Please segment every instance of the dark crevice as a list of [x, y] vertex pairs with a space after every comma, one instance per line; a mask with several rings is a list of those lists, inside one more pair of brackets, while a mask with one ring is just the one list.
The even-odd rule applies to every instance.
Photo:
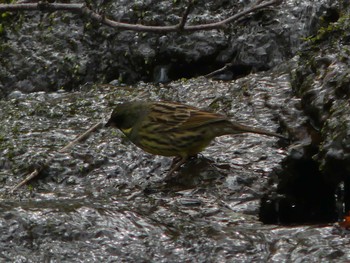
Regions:
[[336, 204], [335, 193], [337, 185], [328, 181], [322, 172], [319, 168], [319, 164], [312, 158], [317, 152], [317, 147], [309, 146], [302, 149], [291, 153], [282, 164], [282, 170], [276, 173], [278, 184], [277, 188], [264, 196], [261, 201], [260, 214], [260, 220], [265, 223], [272, 224], [303, 224], [326, 223], [338, 221], [339, 214]]

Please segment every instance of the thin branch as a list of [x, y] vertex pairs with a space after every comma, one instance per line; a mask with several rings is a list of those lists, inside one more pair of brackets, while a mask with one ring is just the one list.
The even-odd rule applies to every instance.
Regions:
[[230, 17], [219, 22], [213, 23], [212, 22], [211, 26], [222, 26], [225, 24], [233, 22], [246, 15], [248, 15], [248, 14], [259, 10], [273, 5], [277, 5], [282, 3], [284, 1], [282, 0], [272, 0], [261, 4], [255, 5], [240, 12]]
[[[49, 164], [53, 161], [54, 157], [52, 156], [46, 160], [44, 164], [43, 164], [38, 168], [37, 168], [18, 184], [9, 191], [12, 193], [22, 186], [26, 184], [39, 175], [45, 168], [49, 166]], [[77, 138], [64, 147], [59, 150], [58, 153], [62, 153], [64, 152], [76, 144], [88, 138], [91, 133], [97, 130], [101, 127], [102, 127], [102, 122], [99, 122], [93, 126], [85, 132], [77, 137]]]
[[81, 13], [81, 11], [85, 6], [85, 4], [72, 4], [52, 3], [24, 3], [20, 4], [0, 4], [0, 12], [17, 11], [38, 11], [41, 6], [41, 10], [46, 9], [45, 11], [69, 11], [74, 12]]
[[189, 13], [193, 4], [193, 1], [188, 5], [180, 21], [177, 25], [169, 26], [149, 26], [138, 24], [132, 24], [120, 22], [106, 18], [104, 16], [97, 13], [88, 8], [85, 4], [73, 4], [51, 3], [36, 3], [14, 4], [0, 4], [0, 12], [13, 11], [47, 11], [51, 12], [56, 11], [69, 11], [73, 13], [81, 14], [105, 25], [121, 30], [127, 30], [143, 32], [165, 33], [179, 31], [193, 31], [219, 29], [222, 28], [225, 24], [234, 22], [240, 18], [249, 14], [270, 6], [282, 4], [283, 0], [271, 0], [264, 3], [252, 6], [228, 18], [221, 21], [212, 23], [195, 25], [185, 25]]
[[181, 20], [178, 25], [178, 29], [181, 30], [183, 30], [189, 14], [194, 5], [194, 1], [192, 0], [190, 0], [188, 5], [183, 15]]
[[229, 63], [225, 64], [225, 66], [219, 69], [209, 73], [203, 76], [206, 78], [209, 78], [215, 75], [223, 72], [227, 69], [231, 67], [232, 67], [233, 64], [232, 63]]
[[97, 123], [93, 126], [87, 130], [87, 131], [80, 135], [74, 140], [64, 147], [57, 152], [62, 153], [69, 149], [76, 144], [85, 140], [89, 137], [91, 133], [97, 130], [103, 126], [103, 124], [104, 123], [100, 122], [98, 123]]

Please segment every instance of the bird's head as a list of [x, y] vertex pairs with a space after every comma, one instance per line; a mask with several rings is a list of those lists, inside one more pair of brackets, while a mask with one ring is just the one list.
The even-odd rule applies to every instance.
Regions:
[[125, 102], [116, 106], [112, 113], [110, 118], [106, 124], [105, 126], [108, 127], [113, 127], [118, 128], [122, 130], [124, 130], [132, 128], [139, 119], [139, 118], [143, 116], [144, 110], [144, 103], [140, 102]]

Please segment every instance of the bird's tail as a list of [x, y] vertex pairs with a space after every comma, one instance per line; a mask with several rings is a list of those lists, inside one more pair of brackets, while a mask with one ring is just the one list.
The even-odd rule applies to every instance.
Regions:
[[253, 133], [276, 137], [280, 138], [285, 139], [287, 140], [288, 138], [280, 134], [273, 132], [267, 131], [263, 129], [252, 127], [237, 123], [232, 123], [231, 121], [230, 134], [249, 133]]

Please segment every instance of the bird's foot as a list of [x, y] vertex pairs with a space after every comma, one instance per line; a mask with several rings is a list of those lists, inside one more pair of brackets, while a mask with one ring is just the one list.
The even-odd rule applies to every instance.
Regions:
[[187, 160], [189, 158], [179, 157], [175, 157], [173, 160], [172, 165], [171, 163], [170, 169], [168, 173], [165, 177], [164, 180], [167, 181], [171, 180], [174, 176], [174, 174], [177, 170], [178, 171], [182, 164], [184, 164]]

